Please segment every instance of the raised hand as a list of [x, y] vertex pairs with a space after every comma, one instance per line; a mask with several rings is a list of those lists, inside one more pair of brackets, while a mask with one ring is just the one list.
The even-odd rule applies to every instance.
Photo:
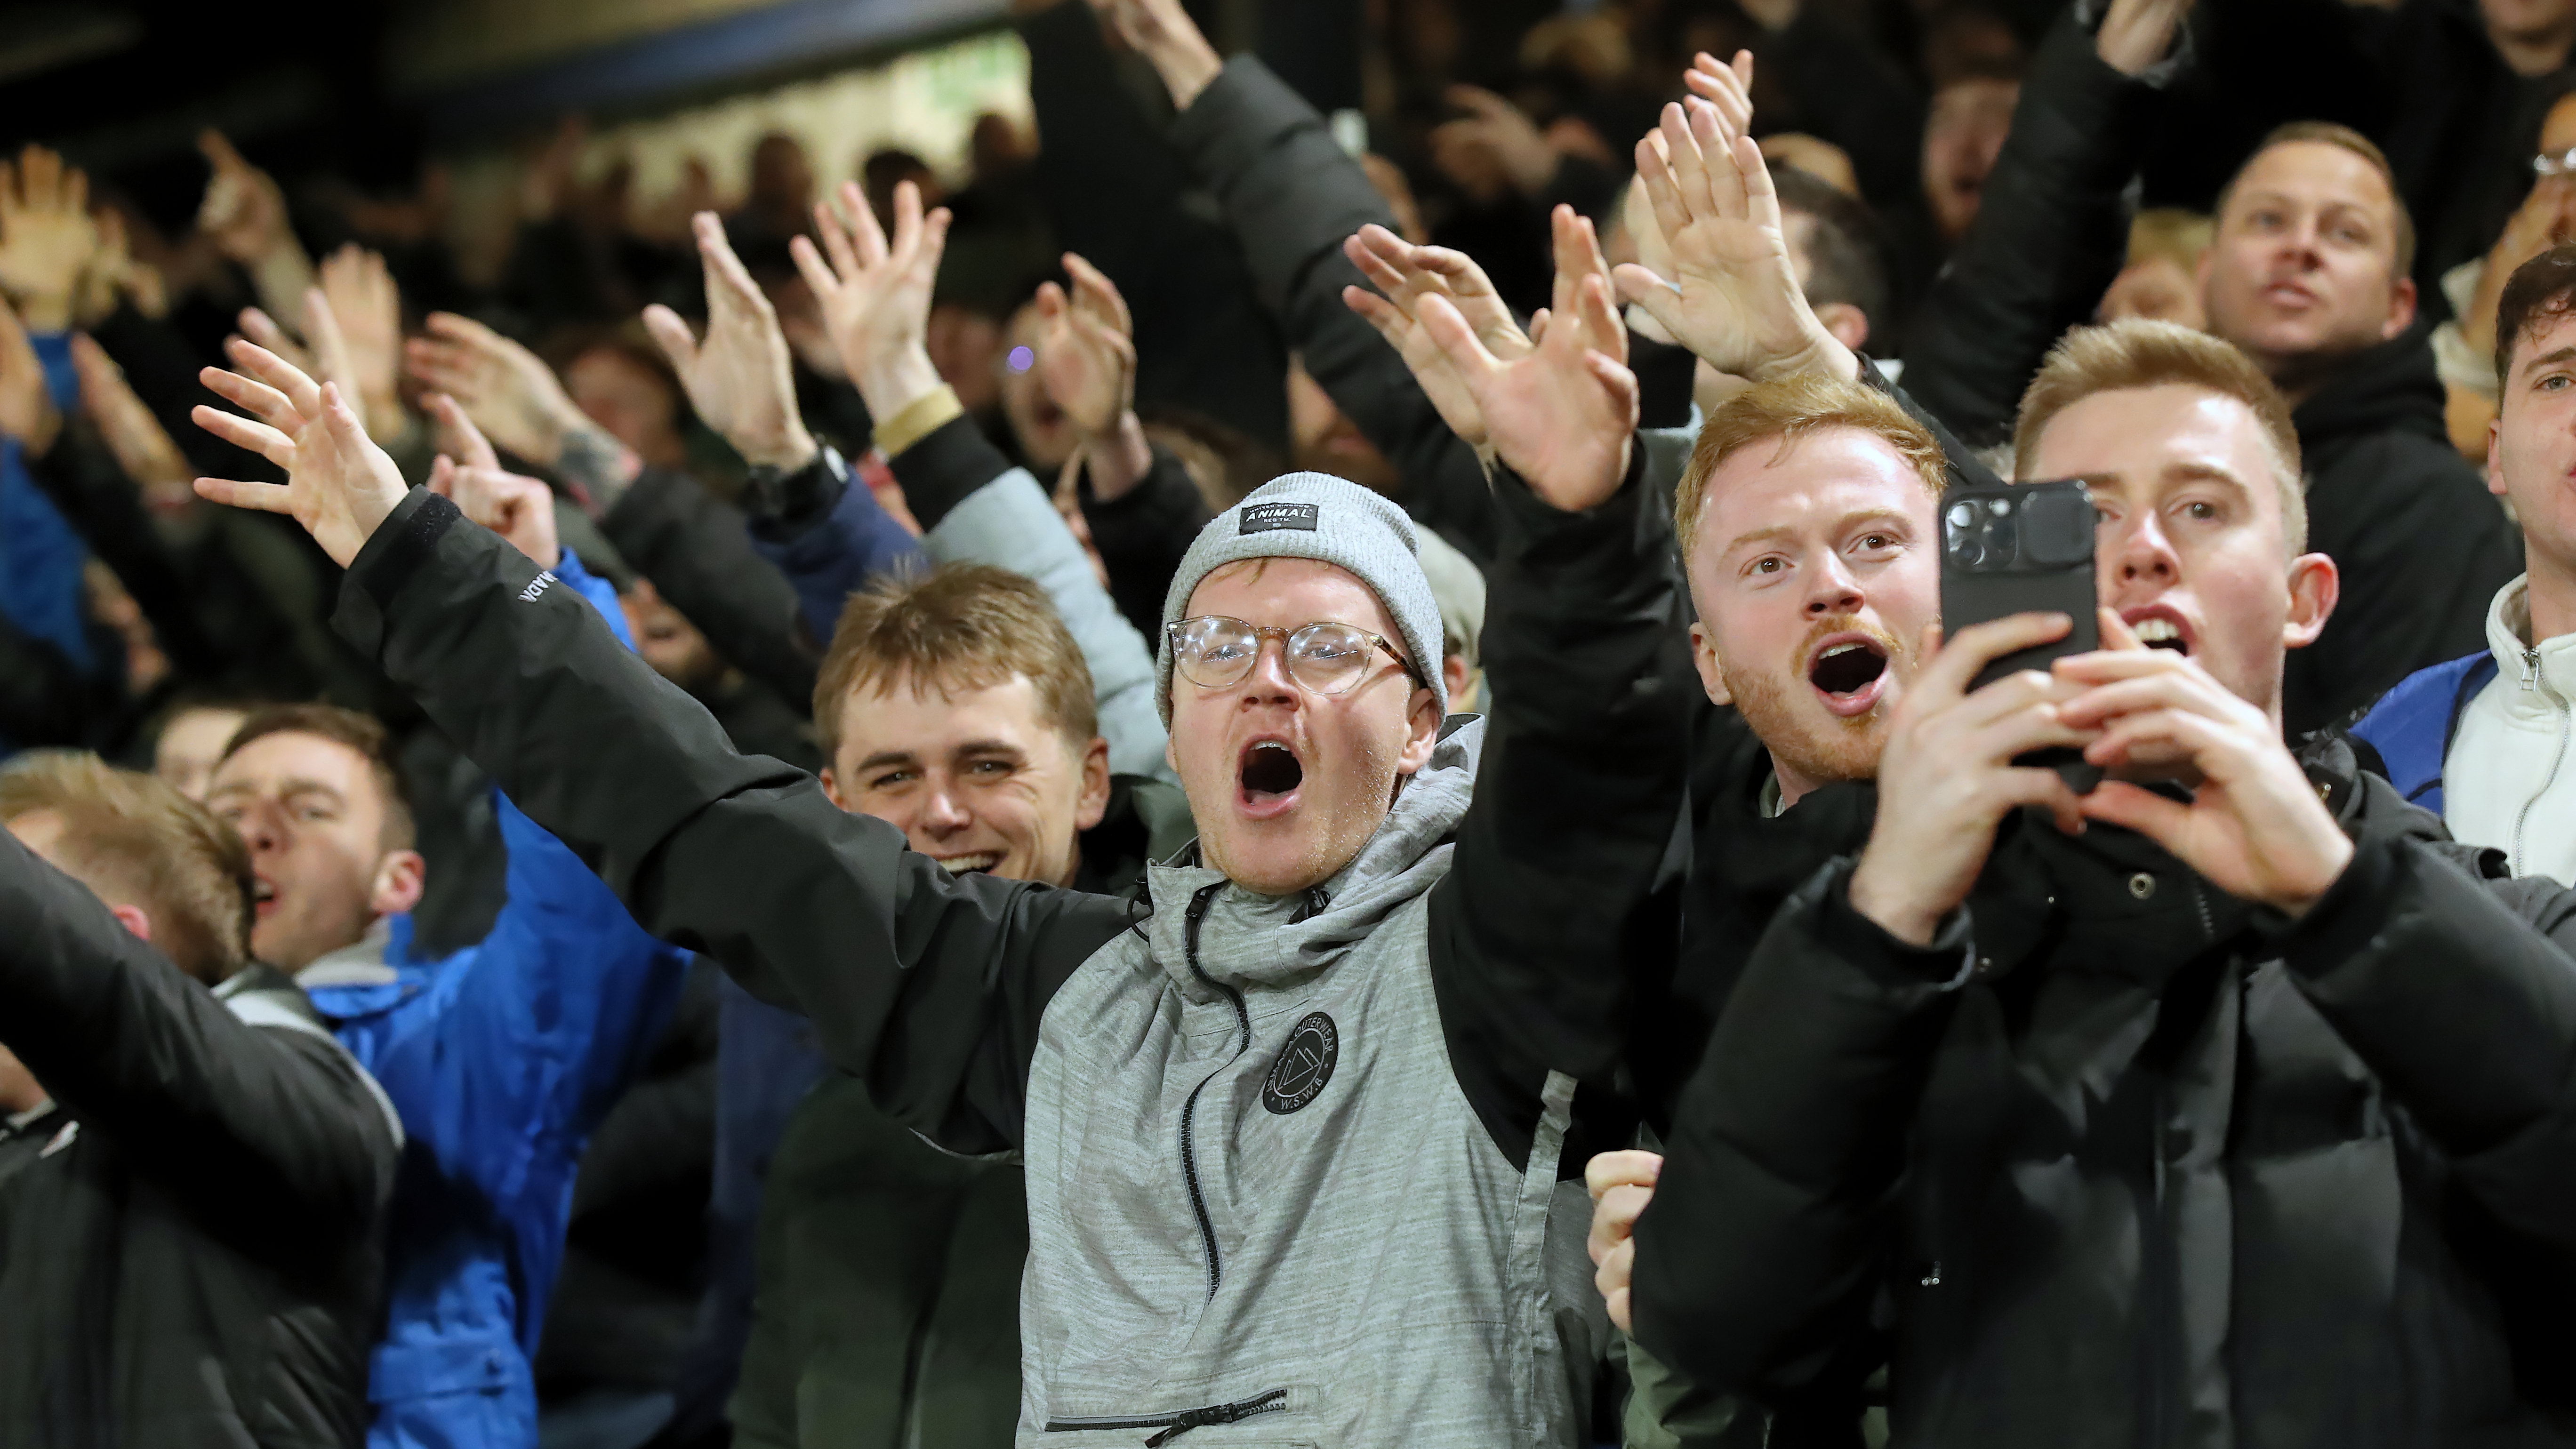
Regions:
[[2013, 765], [2014, 757], [2042, 748], [2090, 746], [2101, 731], [2065, 720], [2061, 706], [2081, 689], [2034, 670], [2016, 673], [1969, 692], [1971, 682], [1994, 659], [2062, 637], [2072, 625], [2064, 615], [2029, 613], [1972, 625], [1944, 644], [1937, 624], [1926, 628], [1923, 667], [1895, 705], [1878, 775], [1879, 804], [1874, 827], [1848, 886], [1852, 907], [1901, 941], [1929, 945], [1944, 918], [1968, 897], [1991, 851], [1996, 828], [2007, 814], [2026, 805], [2050, 809], [2059, 827], [2073, 834], [2082, 828], [2082, 801], [2054, 768]]
[[[1500, 94], [1470, 85], [1451, 85], [1445, 94], [1449, 104], [1467, 114], [1433, 127], [1428, 144], [1446, 171], [1466, 159], [1458, 153], [1475, 150], [1489, 157], [1517, 192], [1533, 197], [1549, 186], [1563, 160], [1531, 118]], [[1472, 169], [1462, 163], [1456, 169]]]
[[908, 180], [895, 187], [895, 232], [890, 244], [856, 183], [843, 183], [838, 198], [853, 222], [846, 230], [829, 201], [817, 203], [815, 213], [822, 249], [801, 235], [790, 240], [791, 255], [818, 301], [827, 331], [872, 415], [882, 422], [942, 385], [924, 345], [931, 294], [951, 217], [945, 207], [924, 214], [919, 188]]
[[247, 265], [294, 244], [282, 192], [273, 178], [246, 161], [223, 134], [209, 129], [200, 135], [197, 145], [212, 169], [197, 224], [230, 259]]
[[1222, 69], [1223, 62], [1178, 0], [1090, 0], [1094, 10], [1104, 16], [1126, 45], [1148, 59], [1164, 82], [1177, 110], [1186, 110]]
[[[1074, 286], [1070, 296], [1052, 280], [1041, 285], [1035, 301], [1042, 321], [1035, 366], [1042, 386], [1080, 434], [1080, 452], [1095, 498], [1104, 502], [1123, 496], [1152, 469], [1152, 450], [1134, 409], [1136, 365], [1132, 318], [1126, 303], [1111, 280], [1079, 255], [1067, 251], [1061, 259]], [[1079, 536], [1088, 537], [1077, 506], [1073, 514]]]
[[1440, 294], [1424, 294], [1416, 307], [1422, 324], [1484, 419], [1491, 449], [1551, 505], [1571, 512], [1597, 507], [1616, 492], [1626, 473], [1638, 412], [1637, 382], [1626, 366], [1626, 332], [1616, 313], [1592, 224], [1561, 205], [1551, 218], [1558, 259], [1555, 310], [1534, 317], [1535, 345], [1529, 353], [1507, 363], [1487, 350], [1456, 307]]
[[551, 491], [541, 480], [505, 471], [492, 448], [456, 400], [442, 394], [430, 394], [424, 400], [453, 454], [443, 450], [434, 461], [428, 489], [455, 502], [468, 519], [494, 531], [545, 570], [558, 566], [561, 554]]
[[91, 337], [75, 333], [71, 343], [73, 363], [81, 385], [82, 406], [127, 478], [140, 489], [148, 507], [170, 512], [194, 500], [190, 484], [195, 470], [146, 404], [136, 395], [113, 359]]
[[220, 504], [292, 515], [335, 562], [345, 568], [406, 494], [405, 484], [390, 457], [367, 436], [362, 422], [335, 385], [319, 382], [255, 344], [235, 338], [227, 343], [227, 354], [241, 373], [208, 367], [199, 376], [209, 388], [251, 415], [246, 417], [201, 405], [192, 410], [193, 420], [212, 434], [257, 453], [288, 473], [284, 485], [206, 478], [196, 479], [198, 494]]
[[427, 388], [451, 395], [492, 441], [538, 466], [555, 466], [569, 434], [596, 428], [564, 391], [553, 370], [526, 348], [471, 318], [435, 311], [424, 320], [428, 336], [409, 339], [404, 345], [405, 366]]
[[2192, 8], [2193, 0], [2112, 0], [2097, 32], [2096, 49], [2101, 61], [2127, 76], [2136, 76], [2163, 59], [2171, 50], [2182, 20]]
[[402, 359], [401, 304], [398, 290], [381, 255], [350, 243], [324, 260], [319, 270], [319, 288], [340, 334], [351, 379], [373, 436], [386, 442], [403, 433], [406, 419], [398, 388]]
[[2056, 661], [2056, 678], [2085, 690], [2059, 707], [2058, 715], [2069, 727], [2099, 730], [2085, 757], [2109, 770], [2193, 781], [2192, 801], [2184, 804], [2121, 779], [2106, 780], [2081, 802], [2084, 816], [2144, 833], [2223, 891], [2298, 916], [2330, 888], [2353, 856], [2353, 845], [2328, 812], [2270, 716], [2228, 690], [2186, 655], [2143, 647], [2113, 609], [2100, 615], [2106, 649]]
[[818, 452], [816, 443], [801, 421], [795, 398], [790, 348], [770, 301], [733, 252], [716, 215], [700, 211], [691, 223], [703, 266], [709, 320], [704, 340], [694, 339], [687, 324], [668, 307], [656, 303], [643, 310], [644, 325], [672, 362], [695, 411], [750, 463], [789, 471], [802, 466]]
[[[306, 370], [320, 381], [335, 384], [364, 424], [369, 421], [369, 413], [358, 370], [334, 310], [322, 287], [307, 288], [303, 300], [304, 332], [312, 350], [312, 366]], [[377, 436], [378, 429], [371, 427], [370, 436]]]
[[58, 154], [31, 144], [22, 151], [14, 167], [0, 160], [0, 287], [22, 310], [25, 325], [39, 332], [60, 332], [70, 326], [76, 293], [99, 248], [98, 230], [87, 210], [86, 174], [63, 164]]
[[1630, 1150], [1597, 1154], [1586, 1166], [1586, 1185], [1595, 1206], [1586, 1248], [1596, 1267], [1596, 1286], [1603, 1295], [1610, 1320], [1624, 1332], [1632, 1332], [1631, 1293], [1634, 1259], [1633, 1231], [1636, 1221], [1650, 1201], [1664, 1160], [1658, 1153]]
[[1419, 320], [1420, 298], [1441, 295], [1466, 321], [1487, 353], [1507, 363], [1527, 355], [1534, 346], [1479, 266], [1468, 255], [1450, 249], [1412, 244], [1382, 226], [1370, 223], [1344, 243], [1345, 254], [1384, 295], [1347, 285], [1342, 295], [1347, 306], [1370, 322], [1401, 356], [1445, 422], [1465, 441], [1482, 451], [1488, 444], [1484, 414]]
[[16, 315], [5, 300], [0, 300], [0, 435], [17, 440], [28, 453], [39, 456], [47, 452], [60, 432], [61, 418], [51, 399], [42, 365]]
[[[1718, 371], [1758, 381], [1820, 369], [1846, 379], [1858, 376], [1857, 358], [1818, 323], [1799, 286], [1774, 185], [1757, 146], [1720, 106], [1695, 94], [1683, 104], [1666, 105], [1659, 128], [1637, 143], [1639, 181], [1675, 273], [1669, 279], [1635, 263], [1621, 266], [1616, 274], [1621, 293]], [[1691, 84], [1726, 92], [1740, 77], [1734, 68], [1715, 81], [1695, 67]]]

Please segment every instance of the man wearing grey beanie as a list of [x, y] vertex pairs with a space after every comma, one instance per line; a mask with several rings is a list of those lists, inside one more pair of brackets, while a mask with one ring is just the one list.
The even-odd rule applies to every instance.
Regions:
[[1494, 719], [1445, 719], [1440, 620], [1404, 513], [1357, 485], [1309, 473], [1277, 479], [1207, 525], [1168, 595], [1159, 667], [1171, 752], [1201, 836], [1123, 899], [944, 869], [883, 820], [837, 811], [810, 777], [734, 751], [701, 706], [635, 661], [580, 604], [436, 495], [411, 493], [333, 394], [255, 348], [237, 354], [271, 385], [220, 379], [276, 427], [227, 427], [289, 470], [288, 485], [206, 484], [211, 497], [295, 514], [349, 570], [336, 623], [533, 817], [593, 861], [650, 932], [714, 957], [755, 993], [807, 1014], [829, 1054], [891, 1116], [952, 1152], [1023, 1154], [1029, 1207], [1019, 1442], [1025, 1446], [1153, 1445], [1221, 1425], [1208, 1440], [1455, 1449], [1584, 1443], [1601, 1311], [1583, 1259], [1582, 1162], [1633, 1128], [1619, 1073], [1627, 970], [1657, 955], [1642, 921], [1683, 793], [1686, 706], [1697, 686], [1676, 628], [1678, 577], [1667, 514], [1641, 480], [1625, 340], [1590, 226], [1559, 209], [1560, 307], [1528, 353], [1501, 363], [1438, 297], [1417, 306], [1451, 384], [1488, 418], [1499, 551], [1483, 646]]

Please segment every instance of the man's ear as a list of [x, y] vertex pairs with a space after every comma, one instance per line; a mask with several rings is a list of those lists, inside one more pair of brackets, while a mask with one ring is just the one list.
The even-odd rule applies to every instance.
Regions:
[[381, 916], [410, 911], [418, 905], [425, 888], [425, 860], [417, 851], [405, 849], [390, 852], [380, 861], [370, 886], [369, 909], [372, 915]]
[[110, 902], [109, 907], [110, 911], [129, 933], [137, 939], [147, 943], [153, 940], [152, 925], [147, 912], [140, 906]]
[[2383, 325], [2380, 336], [2382, 341], [2394, 338], [2412, 324], [2417, 310], [2417, 291], [2415, 282], [2409, 277], [2400, 277], [2393, 282], [2389, 318]]
[[2501, 401], [2498, 408], [2488, 424], [2488, 441], [2484, 467], [2486, 485], [2491, 493], [2499, 497], [2508, 496], [2501, 456]]
[[2283, 644], [2291, 650], [2308, 646], [2320, 635], [2339, 597], [2339, 573], [2331, 557], [2321, 553], [2306, 553], [2292, 560], [2288, 579], [2290, 608], [2283, 630]]
[[851, 807], [843, 800], [833, 767], [825, 764], [818, 772], [818, 780], [829, 802], [837, 809], [849, 813]]
[[1826, 331], [1857, 354], [1862, 350], [1869, 336], [1869, 322], [1866, 314], [1853, 304], [1837, 302], [1814, 308], [1814, 314]]
[[1075, 824], [1077, 832], [1095, 828], [1105, 816], [1112, 790], [1107, 741], [1095, 735], [1085, 747], [1079, 764], [1081, 775], [1081, 792], [1076, 803]]
[[1442, 661], [1443, 678], [1452, 713], [1473, 713], [1463, 702], [1469, 699], [1473, 683], [1473, 672], [1462, 655], [1445, 655]]
[[1693, 659], [1709, 699], [1719, 706], [1732, 705], [1731, 692], [1724, 682], [1721, 664], [1704, 622], [1694, 622], [1690, 630]]
[[1398, 777], [1405, 777], [1417, 772], [1427, 764], [1437, 744], [1444, 719], [1437, 697], [1428, 689], [1415, 689], [1412, 694], [1408, 718], [1410, 734], [1397, 763]]

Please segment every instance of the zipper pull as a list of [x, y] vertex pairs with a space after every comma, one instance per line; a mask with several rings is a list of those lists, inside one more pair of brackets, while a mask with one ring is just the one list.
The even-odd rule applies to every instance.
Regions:
[[2540, 682], [2540, 650], [2536, 647], [2525, 649], [2523, 654], [2524, 674], [2522, 685], [2524, 692], [2537, 692]]

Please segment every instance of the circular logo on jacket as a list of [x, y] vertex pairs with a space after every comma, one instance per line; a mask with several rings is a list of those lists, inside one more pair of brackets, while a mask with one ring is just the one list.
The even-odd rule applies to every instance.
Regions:
[[1327, 1014], [1315, 1011], [1298, 1022], [1263, 1083], [1262, 1103], [1269, 1112], [1283, 1115], [1296, 1112], [1311, 1103], [1330, 1080], [1338, 1055], [1338, 1033], [1334, 1022]]

